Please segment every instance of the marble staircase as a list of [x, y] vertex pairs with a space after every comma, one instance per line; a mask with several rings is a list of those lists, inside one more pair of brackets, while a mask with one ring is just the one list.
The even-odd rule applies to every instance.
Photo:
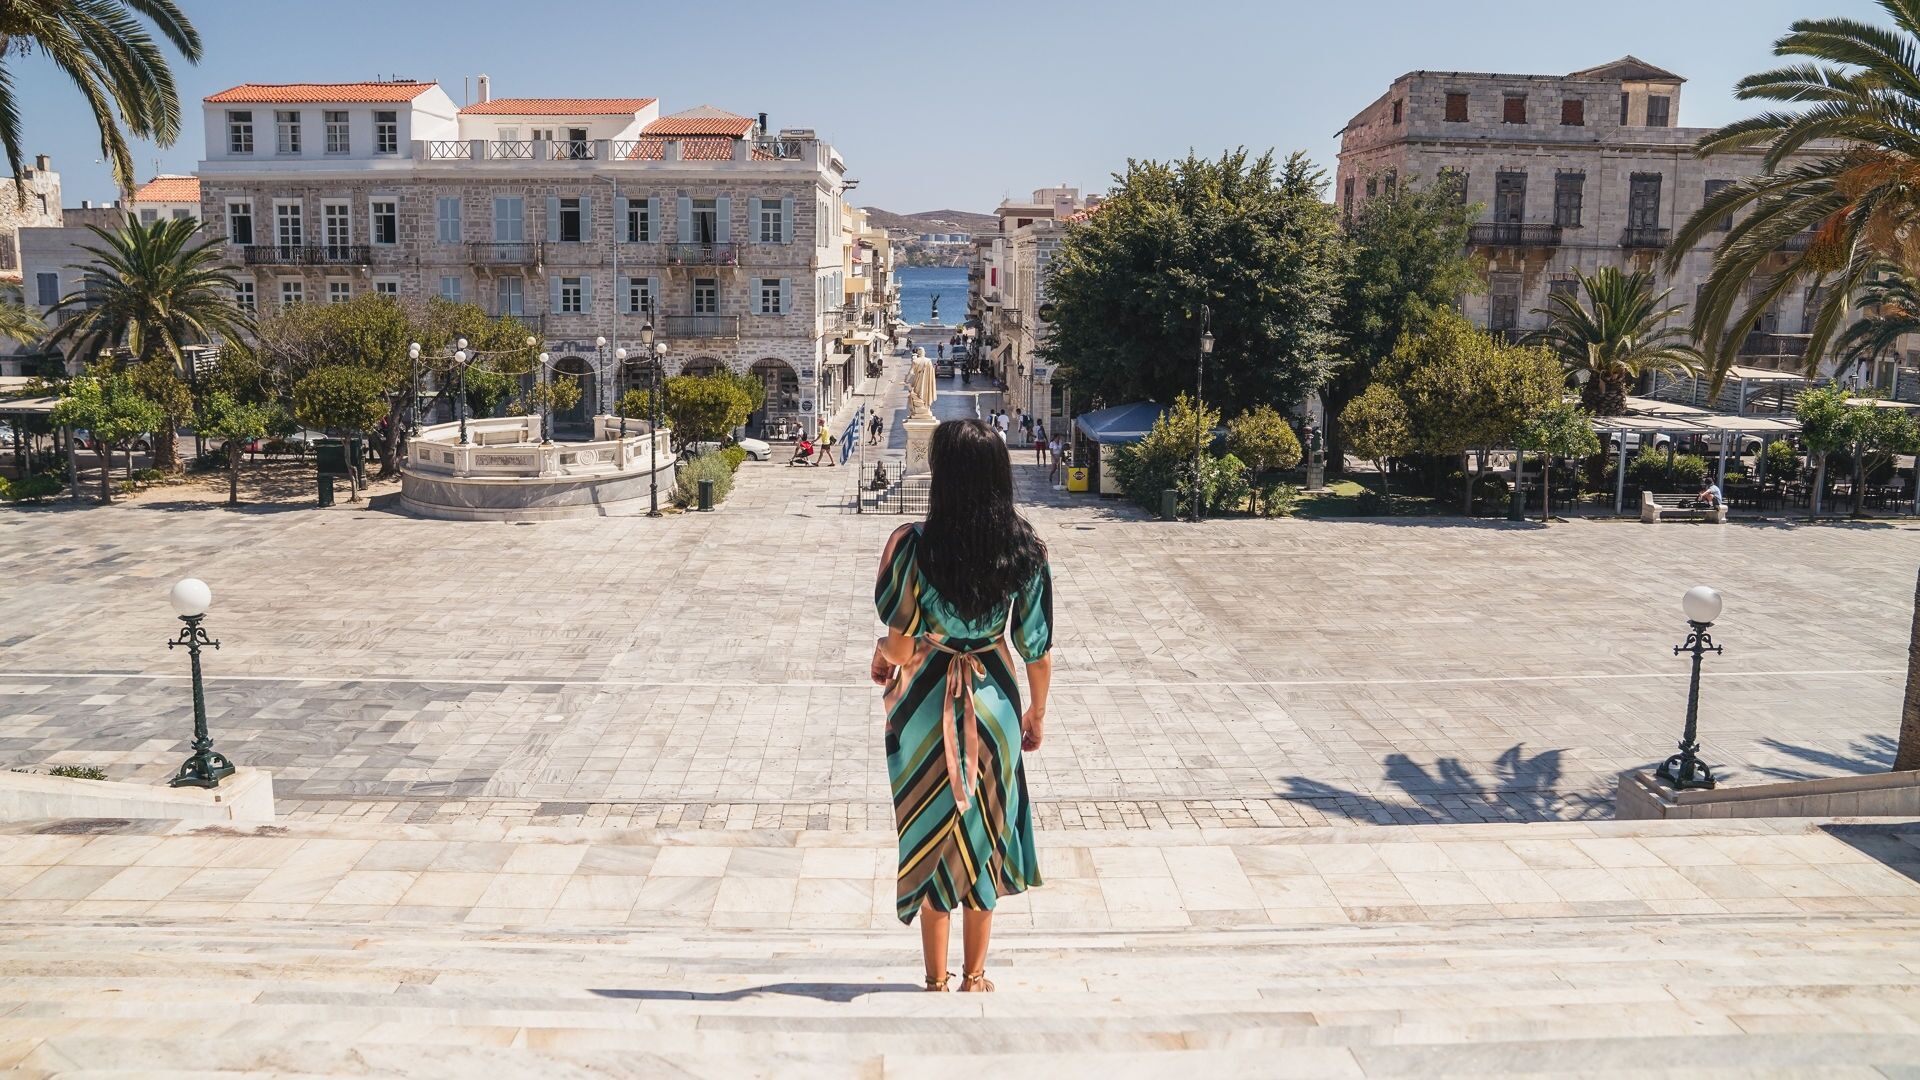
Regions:
[[[868, 908], [886, 899], [881, 860], [862, 861], [864, 833], [594, 835], [591, 830], [520, 830], [485, 841], [460, 828], [223, 827], [63, 822], [10, 828], [0, 846], [0, 1068], [45, 1077], [326, 1076], [852, 1077], [998, 1075], [1119, 1079], [1137, 1076], [1913, 1076], [1920, 1048], [1920, 889], [1907, 874], [1920, 859], [1920, 827], [1874, 825], [1865, 833], [1795, 822], [1501, 826], [1355, 830], [1266, 830], [1234, 840], [1198, 832], [1113, 836], [1056, 852], [1059, 890], [1081, 898], [1084, 918], [1048, 919], [1030, 902], [1005, 910], [993, 953], [994, 995], [921, 993], [915, 936], [881, 913], [855, 920], [804, 919], [809, 883], [869, 868]], [[1259, 901], [1285, 903], [1314, 875], [1336, 892], [1377, 862], [1407, 890], [1441, 886], [1452, 898], [1479, 874], [1532, 874], [1562, 892], [1602, 892], [1587, 870], [1621, 882], [1653, 882], [1654, 857], [1717, 867], [1718, 894], [1667, 902], [1580, 899], [1278, 908], [1253, 918], [1220, 852], [1229, 852]], [[1186, 868], [1179, 916], [1129, 921], [1123, 896], [1154, 893], [1152, 865]], [[748, 902], [769, 906], [794, 883], [788, 917], [728, 918]], [[1099, 902], [1069, 884], [1092, 880]]]

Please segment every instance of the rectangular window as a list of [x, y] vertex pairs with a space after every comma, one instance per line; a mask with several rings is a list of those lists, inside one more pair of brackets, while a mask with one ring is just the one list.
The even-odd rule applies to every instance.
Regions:
[[1468, 121], [1468, 94], [1461, 92], [1450, 92], [1445, 95], [1445, 107], [1444, 118], [1446, 122], [1464, 123]]
[[1367, 197], [1372, 198], [1378, 194], [1378, 177], [1370, 175], [1367, 179], [1366, 190]]
[[584, 296], [583, 279], [579, 277], [562, 277], [560, 281], [560, 314], [578, 314], [584, 311]]
[[283, 258], [290, 257], [304, 245], [303, 224], [301, 208], [298, 204], [277, 203], [275, 207], [275, 241]]
[[1662, 174], [1635, 173], [1631, 175], [1628, 214], [1628, 228], [1636, 230], [1656, 229], [1660, 227], [1660, 211]]
[[226, 205], [227, 231], [229, 242], [237, 246], [248, 246], [254, 243], [253, 221], [251, 203], [247, 201], [229, 201]]
[[1577, 297], [1578, 287], [1577, 279], [1570, 277], [1552, 278], [1548, 284], [1548, 296], [1550, 304], [1553, 297], [1560, 296], [1571, 298]]
[[350, 144], [348, 112], [328, 110], [323, 113], [325, 128], [325, 153], [333, 155], [343, 155], [350, 153]]
[[1455, 202], [1459, 205], [1466, 205], [1469, 175], [1464, 171], [1449, 167], [1440, 169], [1438, 180], [1440, 184], [1450, 189], [1453, 193]]
[[496, 280], [496, 316], [524, 315], [524, 280], [518, 277], [504, 277]]
[[717, 279], [696, 279], [693, 284], [693, 313], [697, 315], [713, 315], [719, 313]]
[[462, 280], [459, 276], [449, 275], [439, 277], [439, 293], [440, 297], [451, 302], [458, 303], [462, 302]]
[[1630, 112], [1630, 93], [1623, 92], [1620, 97], [1619, 123], [1624, 126], [1628, 124]]
[[393, 200], [375, 200], [370, 203], [371, 233], [371, 243], [378, 245], [397, 245], [397, 202]]
[[1647, 127], [1665, 127], [1669, 126], [1671, 104], [1671, 97], [1664, 95], [1650, 95], [1647, 104]]
[[1576, 228], [1581, 226], [1584, 180], [1584, 173], [1572, 172], [1561, 172], [1556, 176], [1554, 199], [1554, 225], [1566, 228]]
[[1524, 221], [1527, 180], [1527, 174], [1523, 172], [1498, 172], [1496, 178], [1494, 221], [1501, 223], [1519, 223]]
[[713, 198], [696, 198], [691, 200], [692, 226], [692, 241], [702, 244], [712, 244], [718, 241], [718, 219], [717, 200]]
[[329, 260], [344, 260], [350, 257], [352, 238], [350, 204], [343, 202], [322, 204], [323, 236]]
[[1516, 328], [1518, 324], [1521, 276], [1513, 273], [1498, 273], [1490, 276], [1490, 312], [1489, 329], [1497, 333], [1507, 332]]
[[1567, 98], [1562, 101], [1561, 118], [1560, 122], [1562, 126], [1584, 126], [1584, 100], [1579, 98]]
[[327, 284], [328, 294], [328, 302], [332, 304], [346, 303], [352, 299], [352, 286], [350, 281], [342, 280], [329, 280]]
[[255, 286], [252, 281], [241, 280], [237, 282], [234, 292], [234, 302], [238, 309], [249, 314], [257, 313], [257, 302]]
[[180, 208], [175, 208], [170, 211], [171, 218], [175, 220], [185, 220], [192, 216], [188, 210]]
[[153, 208], [142, 208], [139, 213], [140, 221], [144, 224], [154, 224], [158, 219], [158, 210]]
[[1400, 125], [1403, 120], [1403, 100], [1397, 99], [1392, 102], [1391, 111], [1391, 122], [1395, 125]]
[[627, 205], [626, 218], [624, 225], [624, 238], [627, 243], [647, 243], [652, 241], [652, 224], [648, 200], [630, 200]]
[[760, 243], [782, 243], [784, 227], [782, 203], [779, 199], [762, 199], [759, 203], [758, 239]]
[[59, 300], [59, 280], [57, 272], [41, 272], [36, 274], [37, 302], [39, 306], [48, 307], [58, 304]]
[[643, 278], [637, 278], [628, 280], [627, 312], [631, 313], [652, 315], [655, 311], [653, 298], [648, 280]]
[[283, 308], [295, 305], [304, 301], [304, 286], [302, 281], [296, 280], [282, 280], [280, 284], [280, 302]]
[[561, 242], [581, 242], [584, 237], [584, 225], [580, 198], [559, 198], [560, 223], [558, 236]]
[[1507, 94], [1503, 100], [1503, 108], [1502, 121], [1507, 124], [1527, 124], [1527, 97], [1523, 94]]
[[441, 197], [436, 200], [437, 239], [440, 243], [455, 244], [461, 242], [461, 200], [457, 197]]
[[758, 281], [758, 313], [764, 315], [777, 315], [783, 311], [781, 279], [773, 278], [763, 278]]
[[227, 125], [230, 154], [253, 154], [254, 148], [253, 113], [249, 110], [227, 111]]
[[495, 243], [520, 243], [525, 241], [524, 229], [525, 213], [523, 196], [495, 197], [493, 201], [493, 233]]
[[376, 278], [373, 283], [374, 293], [378, 296], [398, 298], [400, 290], [400, 281], [395, 278]]
[[[1709, 202], [1717, 195], [1733, 184], [1733, 180], [1720, 179], [1704, 181], [1704, 199]], [[1734, 220], [1732, 214], [1727, 214], [1718, 221], [1715, 226], [1715, 231], [1728, 231], [1732, 229]]]
[[275, 112], [276, 126], [276, 152], [283, 155], [297, 155], [301, 153], [301, 115], [299, 111], [289, 111], [283, 110]]
[[396, 154], [398, 150], [398, 132], [397, 111], [376, 111], [374, 115], [375, 121], [374, 129], [375, 133], [374, 152], [378, 154]]

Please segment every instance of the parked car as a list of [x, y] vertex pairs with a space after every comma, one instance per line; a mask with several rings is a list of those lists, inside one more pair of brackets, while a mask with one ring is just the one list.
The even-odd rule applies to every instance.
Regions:
[[[101, 451], [97, 441], [88, 429], [75, 429], [74, 435], [80, 448], [97, 453]], [[132, 449], [134, 453], [151, 453], [151, 437], [147, 435], [142, 435], [133, 440]]]
[[[1617, 454], [1620, 449], [1623, 436], [1628, 454], [1637, 452], [1641, 447], [1643, 438], [1642, 433], [1634, 431], [1608, 433], [1606, 446], [1608, 454]], [[1673, 441], [1670, 435], [1663, 433], [1657, 433], [1652, 438], [1651, 445], [1658, 450], [1665, 450]]]
[[737, 446], [745, 452], [750, 460], [759, 461], [770, 460], [771, 450], [770, 444], [762, 440], [748, 437], [744, 437], [734, 440], [697, 442], [689, 445], [686, 449], [688, 456], [696, 456], [717, 451], [729, 445]]

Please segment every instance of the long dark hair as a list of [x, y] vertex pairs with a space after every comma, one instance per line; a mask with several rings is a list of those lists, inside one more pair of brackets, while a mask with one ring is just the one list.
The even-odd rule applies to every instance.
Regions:
[[1015, 592], [1027, 583], [1045, 560], [1044, 547], [1027, 521], [1015, 511], [1009, 454], [1005, 442], [983, 420], [946, 420], [935, 429], [929, 451], [931, 474], [928, 511], [919, 553], [920, 569], [932, 586], [964, 618], [977, 621], [1006, 605]]

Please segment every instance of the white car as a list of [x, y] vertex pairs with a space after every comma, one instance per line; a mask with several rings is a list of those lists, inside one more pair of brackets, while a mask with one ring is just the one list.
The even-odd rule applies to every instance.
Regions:
[[771, 451], [770, 443], [752, 438], [741, 438], [728, 443], [709, 441], [693, 443], [686, 448], [686, 452], [690, 457], [719, 451], [727, 445], [737, 446], [745, 452], [750, 460], [759, 461], [770, 461]]

